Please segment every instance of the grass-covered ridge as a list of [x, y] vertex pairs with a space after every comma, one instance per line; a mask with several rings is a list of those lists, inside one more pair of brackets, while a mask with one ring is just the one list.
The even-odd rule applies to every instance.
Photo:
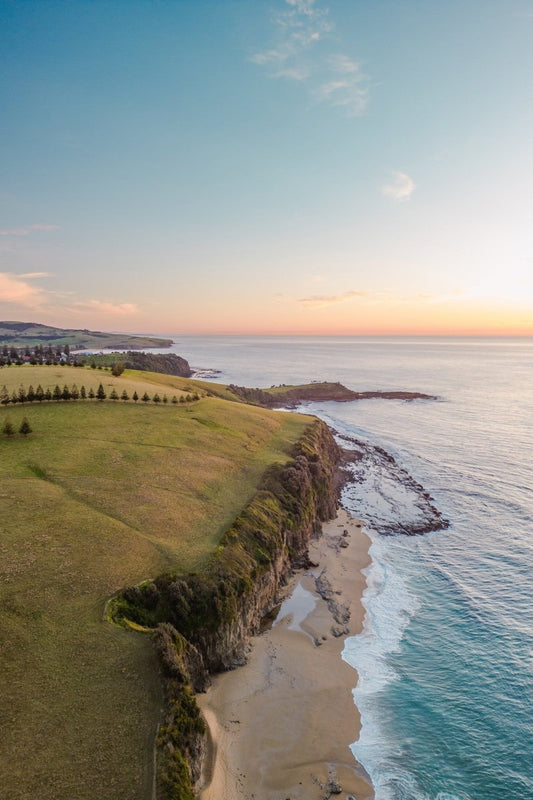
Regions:
[[173, 343], [171, 339], [123, 334], [115, 334], [84, 329], [65, 329], [32, 322], [8, 321], [0, 321], [0, 344], [17, 347], [33, 347], [37, 345], [69, 345], [69, 347], [81, 349], [87, 348], [101, 349], [105, 348], [134, 349], [170, 347]]
[[358, 392], [352, 390], [337, 382], [315, 381], [307, 384], [295, 385], [282, 385], [265, 388], [254, 388], [231, 385], [229, 388], [235, 396], [240, 398], [246, 402], [269, 408], [283, 407], [292, 408], [307, 402], [348, 402], [367, 399], [392, 399], [396, 400], [437, 399], [433, 396], [418, 392], [404, 391], [382, 391], [378, 390]]
[[[0, 425], [8, 414], [17, 429], [24, 415], [30, 418], [33, 431], [28, 437], [0, 437], [0, 672], [3, 676], [0, 703], [2, 793], [14, 800], [72, 800], [133, 800], [150, 797], [153, 740], [162, 700], [156, 658], [148, 638], [103, 622], [104, 602], [122, 588], [158, 575], [201, 570], [252, 496], [267, 468], [284, 463], [311, 419], [274, 412], [217, 397], [204, 397], [191, 404], [165, 405], [82, 401], [0, 406]], [[100, 383], [152, 393], [205, 392], [205, 385], [184, 378], [127, 371], [118, 378], [99, 370], [59, 367], [10, 367], [0, 370], [0, 382], [11, 391], [24, 384]]]

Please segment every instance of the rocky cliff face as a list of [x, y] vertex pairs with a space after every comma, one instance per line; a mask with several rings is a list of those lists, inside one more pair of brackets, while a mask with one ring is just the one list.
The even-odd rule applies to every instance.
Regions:
[[159, 625], [155, 635], [165, 680], [168, 710], [158, 741], [158, 800], [194, 800], [194, 783], [200, 774], [206, 732], [191, 691], [204, 691], [211, 673], [244, 664], [248, 637], [258, 632], [262, 620], [276, 604], [280, 590], [293, 568], [306, 563], [309, 538], [320, 529], [320, 522], [334, 517], [337, 505], [336, 469], [341, 453], [326, 425], [317, 419], [307, 430], [294, 449], [292, 460], [284, 465], [276, 465], [267, 471], [255, 496], [223, 537], [210, 562], [202, 573], [162, 576], [147, 587], [126, 590], [121, 598], [120, 613], [142, 624]]
[[[248, 638], [259, 631], [261, 621], [276, 603], [280, 588], [286, 581], [293, 567], [306, 564], [308, 540], [320, 527], [320, 522], [335, 516], [337, 501], [335, 471], [339, 458], [339, 450], [325, 424], [317, 421], [298, 444], [292, 462], [268, 471], [257, 494], [239, 516], [223, 538], [218, 552], [202, 576], [191, 577], [186, 587], [167, 584], [166, 591], [175, 598], [181, 592], [193, 588], [193, 596], [171, 603], [170, 620], [201, 653], [207, 669], [212, 672], [224, 670], [243, 663]], [[161, 583], [161, 592], [165, 593], [165, 579]]]

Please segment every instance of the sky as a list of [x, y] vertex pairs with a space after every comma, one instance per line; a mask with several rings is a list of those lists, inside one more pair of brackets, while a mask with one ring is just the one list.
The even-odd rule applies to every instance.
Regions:
[[355, 335], [533, 335], [533, 0], [81, 0], [0, 0], [0, 318], [79, 328], [156, 333]]

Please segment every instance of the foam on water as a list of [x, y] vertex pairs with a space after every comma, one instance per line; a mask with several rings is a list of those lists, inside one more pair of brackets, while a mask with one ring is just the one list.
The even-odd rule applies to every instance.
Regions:
[[[364, 572], [368, 584], [363, 596], [363, 604], [366, 611], [363, 631], [356, 637], [347, 638], [343, 652], [343, 659], [356, 669], [359, 677], [353, 696], [361, 716], [361, 733], [358, 741], [351, 746], [354, 756], [365, 767], [375, 788], [377, 800], [387, 800], [397, 796], [387, 792], [388, 775], [383, 770], [383, 757], [388, 740], [380, 725], [380, 716], [375, 707], [380, 694], [387, 686], [399, 677], [389, 660], [391, 654], [399, 651], [404, 632], [419, 606], [417, 598], [409, 592], [405, 582], [387, 559], [387, 550], [390, 544], [386, 543], [371, 529], [365, 529], [372, 541], [369, 552], [372, 560], [369, 566]], [[394, 778], [399, 777], [395, 767]]]

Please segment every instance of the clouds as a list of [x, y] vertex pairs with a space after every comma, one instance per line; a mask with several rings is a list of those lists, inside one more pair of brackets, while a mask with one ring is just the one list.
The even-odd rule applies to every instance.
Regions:
[[315, 295], [308, 297], [299, 299], [298, 302], [308, 308], [314, 309], [327, 307], [348, 301], [357, 298], [369, 297], [373, 293], [366, 291], [361, 291], [351, 290], [338, 295]]
[[16, 228], [0, 229], [0, 236], [27, 236], [36, 231], [51, 231], [58, 230], [60, 226], [53, 224], [33, 224]]
[[45, 299], [45, 292], [41, 287], [33, 285], [30, 281], [36, 278], [47, 276], [47, 273], [29, 273], [22, 275], [17, 275], [12, 273], [0, 272], [0, 303], [14, 304], [24, 308], [33, 309], [41, 308]]
[[368, 290], [351, 290], [334, 295], [315, 295], [297, 299], [299, 304], [310, 310], [317, 310], [357, 300], [363, 301], [365, 305], [372, 304], [392, 304], [396, 305], [411, 304], [415, 305], [447, 302], [451, 300], [455, 301], [464, 293], [462, 289], [439, 293], [426, 293], [422, 292], [410, 293], [401, 293], [386, 289], [379, 290], [375, 289]]
[[25, 310], [32, 310], [44, 315], [57, 314], [72, 316], [86, 315], [92, 318], [97, 317], [112, 324], [114, 319], [134, 316], [141, 313], [139, 308], [136, 304], [128, 302], [114, 302], [107, 300], [92, 299], [87, 301], [75, 301], [72, 292], [47, 290], [35, 283], [38, 279], [53, 277], [49, 272], [35, 272], [20, 274], [5, 272], [0, 272], [0, 310], [4, 305], [12, 307], [12, 314], [16, 309]]
[[137, 305], [132, 303], [114, 303], [107, 301], [93, 300], [83, 302], [78, 302], [73, 305], [72, 310], [78, 313], [94, 312], [118, 316], [127, 316], [138, 313], [139, 309]]
[[402, 202], [408, 200], [411, 196], [416, 187], [416, 185], [411, 177], [404, 172], [396, 171], [394, 174], [394, 180], [390, 183], [382, 186], [381, 190], [383, 195], [392, 199], [398, 202]]
[[329, 16], [329, 9], [321, 7], [316, 0], [285, 0], [283, 7], [273, 15], [276, 45], [251, 56], [251, 61], [264, 69], [271, 78], [284, 79], [302, 83], [315, 102], [343, 109], [347, 116], [359, 116], [365, 111], [368, 100], [368, 78], [362, 71], [359, 63], [344, 53], [335, 52], [335, 46], [331, 35], [335, 27]]

